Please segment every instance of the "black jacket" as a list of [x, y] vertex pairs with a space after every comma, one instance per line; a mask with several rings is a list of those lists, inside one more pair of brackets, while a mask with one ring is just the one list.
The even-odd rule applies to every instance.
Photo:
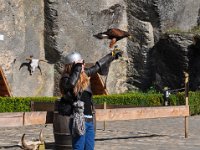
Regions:
[[[66, 115], [70, 115], [72, 112], [72, 106], [73, 102], [78, 100], [78, 99], [82, 100], [83, 99], [88, 99], [87, 103], [85, 100], [85, 105], [86, 103], [84, 114], [89, 115], [91, 115], [92, 111], [93, 110], [86, 110], [92, 107], [87, 106], [90, 104], [92, 106], [92, 92], [90, 86], [84, 91], [76, 96], [74, 95], [73, 90], [77, 82], [80, 77], [81, 70], [82, 68], [82, 64], [76, 64], [73, 68], [71, 74], [69, 75], [64, 75], [60, 80], [60, 85], [59, 85], [61, 90], [64, 94], [62, 98], [61, 99], [58, 109], [58, 111], [62, 114]], [[109, 68], [110, 64], [114, 59], [114, 58], [111, 53], [102, 58], [98, 61], [97, 61], [95, 65], [89, 68], [85, 68], [85, 72], [89, 77], [97, 73], [101, 74], [102, 75], [107, 75]], [[83, 94], [83, 98], [81, 97]]]

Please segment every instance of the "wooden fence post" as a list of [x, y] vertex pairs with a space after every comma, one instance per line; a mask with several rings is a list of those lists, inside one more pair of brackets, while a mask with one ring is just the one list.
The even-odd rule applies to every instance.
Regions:
[[[186, 72], [184, 72], [185, 78], [185, 105], [188, 106], [189, 104], [189, 74]], [[188, 116], [185, 116], [185, 138], [188, 138]]]
[[25, 124], [25, 112], [23, 112], [23, 127]]
[[[106, 128], [106, 121], [104, 119], [104, 125], [103, 123], [104, 127], [104, 132]], [[104, 111], [106, 111], [106, 102], [104, 102]]]
[[31, 101], [30, 104], [30, 111], [34, 111], [34, 101]]

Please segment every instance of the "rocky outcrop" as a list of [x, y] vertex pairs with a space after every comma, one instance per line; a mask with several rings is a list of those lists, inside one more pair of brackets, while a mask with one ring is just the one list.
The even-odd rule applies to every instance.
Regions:
[[[108, 28], [115, 27], [127, 30], [126, 6], [125, 2], [121, 0], [115, 1], [102, 1], [94, 0], [96, 1], [88, 0], [79, 0], [75, 1], [68, 1], [61, 3], [57, 1], [50, 1], [46, 2], [46, 10], [49, 10], [49, 13], [47, 13], [46, 18], [49, 20], [50, 24], [53, 28], [45, 28], [48, 30], [45, 32], [53, 34], [53, 36], [47, 34], [47, 38], [51, 37], [51, 39], [46, 41], [47, 46], [50, 46], [50, 48], [46, 49], [46, 59], [56, 64], [55, 65], [55, 85], [54, 94], [58, 96], [59, 92], [58, 85], [63, 65], [62, 60], [67, 53], [74, 51], [78, 51], [82, 56], [85, 60], [86, 63], [94, 63], [102, 57], [111, 51], [109, 48], [109, 40], [100, 40], [96, 39], [93, 35], [107, 30]], [[113, 87], [115, 87], [118, 81], [117, 80], [124, 84], [126, 83], [126, 72], [127, 67], [123, 67], [123, 76], [118, 77], [113, 73], [110, 74], [106, 81], [106, 82], [110, 83], [113, 79], [117, 82], [112, 82], [112, 85], [108, 84], [109, 93], [118, 93], [121, 91], [123, 92], [127, 90], [127, 87], [119, 90], [109, 90]], [[126, 39], [122, 39], [118, 44], [126, 53]], [[116, 66], [112, 66], [110, 69], [112, 70], [121, 63], [124, 64], [122, 59], [122, 62], [115, 62]], [[61, 54], [61, 60], [54, 57], [54, 53]], [[45, 24], [49, 27], [49, 23]], [[56, 13], [58, 15], [52, 15]]]
[[190, 29], [197, 25], [200, 2], [200, 1], [192, 0], [171, 0], [165, 1], [161, 0], [157, 0], [158, 11], [161, 24], [161, 30], [164, 31], [170, 30], [173, 29], [178, 29], [184, 31], [192, 30]]
[[[9, 81], [14, 96], [46, 96], [59, 95], [58, 83], [63, 67], [62, 58], [71, 51], [79, 51], [87, 63], [94, 63], [112, 50], [108, 48], [109, 40], [99, 40], [94, 38], [93, 35], [113, 27], [119, 28], [123, 30], [127, 30], [133, 35], [134, 39], [132, 40], [123, 39], [117, 43], [119, 48], [123, 49], [125, 54], [123, 58], [112, 63], [108, 76], [104, 78], [109, 93], [120, 93], [129, 90], [137, 90], [139, 89], [146, 90], [153, 85], [160, 89], [167, 85], [171, 88], [178, 88], [183, 86], [183, 71], [188, 70], [191, 76], [191, 86], [193, 90], [198, 89], [199, 85], [198, 70], [199, 63], [198, 60], [199, 56], [198, 52], [199, 46], [192, 44], [192, 39], [193, 35], [169, 34], [163, 37], [164, 32], [171, 32], [177, 30], [187, 32], [199, 25], [199, 7], [200, 1], [194, 0], [170, 0], [166, 1], [160, 0], [100, 0], [78, 0], [74, 1], [48, 0], [36, 0], [32, 1], [22, 0], [2, 0], [0, 7], [0, 34], [4, 36], [4, 41], [0, 40], [1, 45], [0, 50], [0, 63]], [[49, 63], [41, 63], [42, 75], [37, 69], [31, 77], [25, 66], [19, 71], [20, 64], [26, 62], [25, 58], [33, 54], [35, 58], [46, 59]]]
[[[135, 89], [148, 90], [152, 86], [156, 86], [157, 89], [161, 90], [164, 86], [168, 86], [172, 89], [183, 86], [183, 72], [186, 68], [182, 66], [188, 66], [188, 56], [187, 54], [190, 49], [186, 47], [191, 45], [192, 41], [191, 39], [193, 35], [189, 35], [186, 37], [188, 31], [191, 31], [194, 27], [198, 25], [199, 15], [199, 7], [200, 1], [190, 0], [192, 1], [180, 0], [171, 0], [167, 1], [157, 0], [144, 1], [138, 0], [135, 1], [129, 0], [128, 5], [127, 13], [128, 15], [129, 29], [135, 36], [135, 42], [128, 42], [128, 54], [131, 61], [127, 74], [128, 78], [127, 82], [130, 90]], [[170, 31], [172, 35], [169, 35], [167, 39], [167, 37], [163, 38], [163, 33]], [[174, 31], [185, 32], [185, 34], [179, 34], [178, 36], [173, 34]], [[176, 61], [178, 61], [178, 65], [174, 65]]]
[[19, 70], [21, 63], [27, 62], [26, 58], [33, 54], [34, 58], [44, 59], [44, 39], [43, 35], [44, 27], [44, 8], [43, 1], [39, 0], [30, 1], [18, 0], [14, 1], [10, 0], [1, 1], [0, 9], [1, 13], [0, 17], [1, 21], [0, 30], [1, 34], [4, 35], [4, 40], [0, 41], [1, 45], [0, 50], [0, 63], [5, 73], [10, 85], [12, 92], [14, 96], [53, 96], [53, 89], [54, 81], [53, 79], [54, 73], [52, 65], [45, 63], [40, 64], [42, 71], [43, 75], [40, 75], [39, 70], [36, 70], [32, 76], [30, 76], [26, 65]]

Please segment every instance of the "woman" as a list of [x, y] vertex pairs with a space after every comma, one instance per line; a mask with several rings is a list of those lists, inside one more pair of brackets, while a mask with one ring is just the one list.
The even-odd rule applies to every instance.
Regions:
[[102, 75], [106, 75], [111, 62], [115, 59], [122, 55], [122, 51], [118, 50], [108, 54], [98, 61], [97, 61], [95, 65], [89, 68], [85, 68], [85, 64], [80, 54], [76, 52], [70, 54], [65, 57], [65, 67], [62, 76], [60, 80], [60, 90], [63, 96], [62, 97], [58, 109], [59, 113], [63, 115], [67, 115], [71, 117], [70, 124], [69, 124], [72, 136], [72, 146], [74, 150], [94, 150], [94, 138], [95, 138], [93, 118], [93, 113], [92, 92], [90, 86], [90, 82], [89, 77], [94, 74], [98, 72]]

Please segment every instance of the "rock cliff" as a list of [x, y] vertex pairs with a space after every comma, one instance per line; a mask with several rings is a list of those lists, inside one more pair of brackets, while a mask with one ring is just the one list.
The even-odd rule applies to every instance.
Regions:
[[[4, 37], [0, 41], [0, 63], [10, 84], [14, 96], [48, 96], [59, 95], [58, 82], [63, 65], [62, 62], [63, 56], [72, 51], [79, 51], [87, 63], [94, 63], [112, 50], [108, 48], [109, 40], [98, 40], [93, 37], [94, 34], [104, 31], [110, 28], [114, 27], [130, 31], [134, 38], [133, 40], [123, 39], [117, 43], [120, 48], [124, 50], [125, 54], [123, 58], [112, 63], [108, 76], [104, 78], [109, 93], [120, 93], [129, 90], [147, 90], [154, 85], [157, 89], [161, 89], [165, 86], [169, 86], [171, 89], [183, 87], [183, 71], [189, 71], [191, 76], [190, 84], [192, 90], [198, 89], [200, 83], [199, 74], [199, 49], [198, 42], [194, 44], [192, 40], [196, 33], [190, 31], [198, 26], [200, 21], [199, 16], [200, 0], [103, 0], [78, 0], [74, 1], [64, 0], [0, 0], [0, 35]], [[42, 62], [40, 64], [42, 71], [42, 76], [37, 68], [31, 77], [26, 66], [19, 69], [20, 65], [25, 62], [31, 54], [36, 58], [48, 60], [48, 63]], [[175, 33], [172, 31], [179, 31], [184, 34]]]

